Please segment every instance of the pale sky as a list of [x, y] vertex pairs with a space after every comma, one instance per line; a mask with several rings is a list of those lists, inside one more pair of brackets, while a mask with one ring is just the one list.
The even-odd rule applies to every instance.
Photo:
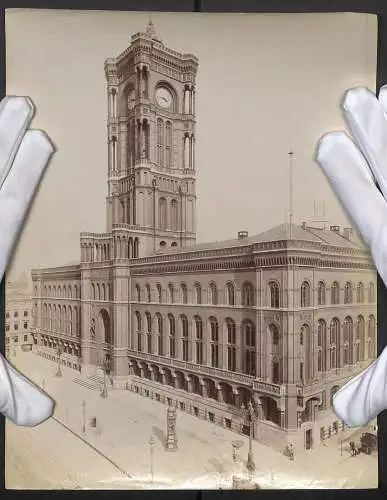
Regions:
[[[196, 143], [198, 243], [235, 237], [238, 230], [247, 230], [252, 235], [287, 221], [289, 209], [289, 171], [288, 150], [295, 151], [296, 188], [295, 221], [299, 223], [313, 216], [314, 200], [325, 201], [330, 224], [349, 224], [327, 181], [314, 161], [316, 142], [326, 132], [345, 128], [340, 106], [345, 89], [360, 85], [375, 89], [376, 73], [377, 17], [360, 14], [162, 14], [152, 13], [152, 19], [158, 33], [169, 48], [195, 54], [199, 60], [196, 101], [197, 122]], [[7, 94], [31, 96], [38, 110], [32, 126], [46, 130], [58, 149], [41, 184], [7, 276], [11, 279], [32, 268], [54, 266], [80, 261], [79, 235], [81, 231], [104, 232], [106, 228], [105, 198], [107, 193], [107, 147], [106, 130], [107, 102], [103, 60], [119, 55], [129, 44], [131, 35], [146, 28], [149, 18], [148, 13], [15, 10], [6, 13]]]

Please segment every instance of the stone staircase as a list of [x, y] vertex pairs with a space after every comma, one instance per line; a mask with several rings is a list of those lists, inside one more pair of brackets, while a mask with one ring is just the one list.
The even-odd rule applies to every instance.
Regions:
[[[75, 377], [73, 381], [79, 385], [83, 386], [90, 390], [97, 390], [101, 391], [103, 388], [104, 382], [104, 378], [102, 373], [100, 373], [96, 372], [96, 373], [86, 376], [81, 376]], [[109, 384], [109, 379], [107, 376], [107, 384]]]

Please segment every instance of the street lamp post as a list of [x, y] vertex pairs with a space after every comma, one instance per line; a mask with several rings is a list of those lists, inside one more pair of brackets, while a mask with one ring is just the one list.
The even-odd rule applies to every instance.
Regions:
[[172, 402], [170, 402], [167, 409], [167, 437], [165, 447], [166, 451], [176, 451], [178, 447], [177, 443], [176, 426], [176, 407], [172, 405]]
[[83, 400], [82, 405], [82, 431], [84, 435], [86, 432], [86, 402], [87, 401]]
[[237, 440], [236, 441], [232, 441], [231, 446], [232, 444], [232, 454], [233, 462], [236, 463], [238, 462], [240, 457], [239, 455], [239, 451], [240, 449], [243, 445], [243, 441]]
[[247, 460], [246, 467], [248, 471], [250, 482], [253, 478], [253, 475], [256, 468], [252, 446], [252, 442], [254, 437], [254, 425], [256, 420], [256, 416], [254, 408], [252, 403], [250, 399], [246, 409], [245, 405], [242, 408], [245, 418], [248, 423], [249, 427], [249, 447], [248, 456]]
[[108, 368], [108, 361], [106, 357], [105, 356], [102, 367], [103, 371], [103, 387], [102, 391], [100, 395], [102, 398], [106, 398], [108, 397], [107, 384], [106, 379], [106, 375]]
[[153, 435], [151, 435], [151, 437], [149, 441], [150, 449], [150, 467], [151, 481], [153, 484], [154, 480], [154, 448], [155, 440]]
[[238, 481], [240, 481], [243, 475], [242, 468], [242, 463], [240, 457], [240, 450], [244, 443], [240, 440], [236, 440], [231, 442], [232, 448], [232, 458], [234, 466], [233, 465], [232, 481], [232, 485], [233, 489], [237, 488]]
[[61, 355], [63, 354], [63, 350], [61, 346], [59, 344], [56, 352], [58, 357], [58, 366], [57, 371], [55, 375], [57, 377], [62, 377], [61, 366]]

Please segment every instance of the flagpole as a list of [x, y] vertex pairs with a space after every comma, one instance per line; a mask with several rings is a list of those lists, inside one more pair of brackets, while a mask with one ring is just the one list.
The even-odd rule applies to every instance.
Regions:
[[291, 149], [288, 154], [289, 155], [290, 177], [289, 190], [290, 188], [290, 205], [289, 214], [290, 234], [290, 239], [292, 239], [292, 230], [294, 215], [294, 166], [293, 161], [294, 153]]

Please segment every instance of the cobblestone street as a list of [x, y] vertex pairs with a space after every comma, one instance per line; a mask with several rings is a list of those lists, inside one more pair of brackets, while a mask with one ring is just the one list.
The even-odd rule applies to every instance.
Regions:
[[[18, 352], [10, 361], [54, 398], [57, 403], [54, 418], [35, 428], [19, 428], [7, 422], [6, 447], [6, 479], [8, 488], [70, 488], [229, 488], [234, 473], [246, 474], [243, 466], [236, 470], [232, 458], [232, 441], [239, 439], [243, 442], [241, 457], [246, 460], [248, 448], [248, 438], [178, 411], [177, 420], [178, 451], [166, 452], [163, 447], [166, 427], [166, 406], [158, 402], [127, 391], [108, 389], [108, 398], [101, 398], [98, 390], [93, 391], [73, 382], [76, 372], [63, 366], [63, 377], [55, 377], [57, 365], [34, 354]], [[377, 455], [350, 457], [346, 449], [340, 451], [340, 441], [348, 438], [348, 430], [332, 438], [327, 445], [295, 457], [292, 463], [284, 456], [257, 442], [252, 443], [256, 465], [256, 482], [263, 488], [352, 488], [377, 486]], [[152, 435], [154, 439], [152, 459], [149, 441]], [[96, 427], [90, 427], [90, 421], [96, 418]]]

